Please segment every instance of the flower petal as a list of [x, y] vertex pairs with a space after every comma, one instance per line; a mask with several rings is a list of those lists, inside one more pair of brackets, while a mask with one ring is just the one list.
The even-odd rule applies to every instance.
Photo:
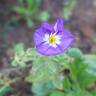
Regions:
[[40, 46], [36, 47], [36, 50], [43, 55], [50, 56], [56, 55], [62, 51], [57, 47], [56, 48], [52, 46], [48, 45], [50, 44], [43, 44], [45, 43], [41, 44]]
[[53, 32], [54, 32], [54, 30], [53, 26], [48, 23], [43, 23], [41, 26], [43, 29], [44, 30], [50, 34]]
[[34, 42], [35, 46], [37, 46], [41, 44], [43, 42], [44, 42], [43, 38], [44, 40], [45, 31], [41, 28], [40, 28], [36, 30], [34, 34]]
[[65, 29], [65, 30], [62, 31], [64, 32], [60, 32], [59, 35], [63, 36], [61, 37], [61, 41], [60, 45], [59, 45], [62, 51], [64, 51], [69, 48], [73, 41], [74, 41], [74, 37], [73, 36], [69, 30]]
[[56, 23], [54, 27], [55, 32], [62, 31], [63, 29], [63, 19], [61, 18], [59, 18]]
[[61, 30], [63, 31], [58, 32], [58, 34], [56, 35], [58, 35], [65, 39], [66, 38], [67, 39], [71, 37], [72, 38], [74, 38], [70, 31], [71, 30], [65, 29]]

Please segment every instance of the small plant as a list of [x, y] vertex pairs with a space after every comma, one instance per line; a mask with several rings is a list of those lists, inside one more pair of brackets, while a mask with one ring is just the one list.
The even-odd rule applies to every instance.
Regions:
[[[57, 32], [55, 35], [56, 36], [56, 34], [61, 36], [63, 36], [64, 35], [66, 37], [65, 40], [67, 43], [68, 44], [64, 46], [65, 43], [57, 43], [56, 46], [52, 45], [55, 37], [54, 38], [54, 33], [50, 33], [52, 32], [51, 28], [53, 27], [51, 25], [50, 28], [48, 23], [46, 26], [45, 25], [45, 23], [41, 32], [40, 29], [35, 32], [34, 38], [34, 39], [39, 41], [35, 41], [35, 48], [30, 48], [26, 49], [23, 44], [19, 44], [15, 46], [14, 51], [15, 52], [14, 57], [12, 61], [12, 67], [19, 68], [24, 68], [31, 67], [30, 70], [29, 74], [26, 76], [25, 81], [32, 83], [32, 91], [34, 94], [34, 96], [95, 96], [96, 94], [96, 87], [94, 82], [96, 82], [96, 71], [95, 73], [96, 67], [96, 56], [94, 55], [85, 55], [77, 48], [71, 48], [66, 52], [61, 54], [57, 51], [58, 52], [53, 52], [57, 54], [53, 54], [52, 51], [48, 51], [48, 50], [52, 50], [55, 51], [52, 49], [59, 50], [61, 51], [59, 52], [63, 52], [66, 50], [63, 50], [69, 44], [70, 40], [73, 40], [73, 37], [70, 37], [71, 33], [68, 32], [70, 31], [65, 31], [65, 29], [62, 29], [62, 24], [63, 24], [61, 19], [58, 19], [56, 24], [54, 28], [56, 29], [55, 32]], [[50, 35], [47, 36], [49, 39], [39, 39], [46, 35], [42, 32], [46, 29], [51, 35], [50, 37]], [[57, 45], [61, 46], [62, 50], [58, 49], [59, 48], [55, 49], [57, 47], [59, 47]], [[61, 33], [62, 30], [67, 33], [65, 35]], [[44, 51], [43, 55], [39, 54], [40, 53], [42, 52]], [[45, 43], [42, 43], [42, 40], [45, 40]], [[46, 44], [48, 48], [46, 52], [46, 48]], [[46, 40], [49, 40], [49, 42], [46, 43]], [[37, 48], [41, 48], [42, 49], [41, 51]], [[38, 38], [35, 36], [38, 36], [39, 40], [35, 38]], [[39, 53], [36, 52], [35, 49], [36, 47], [36, 49]], [[60, 27], [61, 29], [61, 30], [59, 29]], [[59, 31], [59, 32], [57, 31], [58, 29]], [[52, 39], [50, 41], [50, 38]], [[54, 45], [56, 43], [55, 41]], [[39, 34], [37, 33], [40, 32]], [[52, 44], [49, 43], [51, 42]], [[52, 38], [51, 37], [52, 36], [53, 36]], [[66, 41], [67, 40], [69, 41]], [[59, 45], [60, 44], [62, 45]], [[31, 63], [28, 63], [29, 62]]]
[[9, 78], [6, 74], [0, 73], [0, 96], [5, 96], [7, 92], [13, 91], [12, 90], [12, 89], [10, 85], [16, 81], [17, 80]]
[[[15, 49], [15, 53], [16, 52], [12, 62], [12, 66], [16, 68], [26, 68], [30, 66], [32, 67], [29, 74], [26, 78], [25, 81], [32, 83], [32, 91], [34, 94], [34, 96], [84, 96], [94, 96], [96, 95], [95, 90], [96, 90], [95, 87], [92, 87], [92, 91], [88, 91], [89, 85], [91, 88], [91, 84], [95, 82], [96, 78], [96, 73], [92, 70], [96, 70], [96, 68], [94, 67], [95, 68], [91, 67], [94, 66], [96, 65], [95, 60], [96, 59], [92, 60], [94, 59], [92, 58], [96, 58], [96, 56], [94, 55], [90, 56], [90, 59], [88, 59], [88, 57], [89, 55], [84, 55], [80, 50], [76, 48], [72, 48], [67, 51], [69, 52], [63, 53], [62, 54], [52, 57], [48, 57], [42, 56], [37, 53], [34, 48], [32, 48], [24, 49], [24, 47], [22, 48], [21, 44], [20, 44], [15, 47], [17, 50], [17, 46], [19, 48], [19, 52], [18, 50], [16, 51]], [[29, 64], [25, 63], [29, 61], [31, 61], [31, 63]], [[91, 62], [93, 65], [91, 66]], [[24, 54], [21, 53], [25, 52], [24, 53]]]
[[64, 7], [63, 11], [64, 15], [63, 15], [65, 19], [65, 20], [69, 20], [71, 16], [77, 2], [77, 0], [65, 0], [64, 3]]
[[[32, 27], [34, 23], [33, 19], [37, 20], [41, 21], [39, 20], [45, 21], [49, 18], [49, 14], [45, 11], [40, 13], [39, 10], [39, 5], [40, 7], [41, 0], [17, 0], [18, 2], [18, 6], [16, 6], [12, 9], [18, 14], [18, 19], [23, 19], [27, 21], [27, 23], [28, 27]], [[39, 12], [39, 15], [38, 13]]]

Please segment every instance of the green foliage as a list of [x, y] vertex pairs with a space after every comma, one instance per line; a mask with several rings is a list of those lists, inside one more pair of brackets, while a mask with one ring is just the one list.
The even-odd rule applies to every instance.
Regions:
[[53, 93], [49, 96], [64, 96], [65, 95], [64, 92], [56, 91], [52, 92]]
[[4, 95], [12, 89], [8, 86], [2, 86], [4, 87], [0, 87], [0, 96], [6, 96]]
[[77, 1], [75, 0], [65, 0], [64, 5], [64, 10], [63, 8], [64, 12], [64, 17], [67, 21], [69, 19], [75, 6]]
[[56, 91], [52, 92], [53, 93], [49, 96], [94, 96], [92, 95], [88, 92], [83, 90], [77, 89], [79, 90], [72, 91], [70, 90], [66, 95], [64, 92], [60, 91]]
[[[34, 94], [34, 96], [94, 96], [96, 95], [95, 93], [95, 88], [94, 90], [93, 88], [94, 92], [87, 92], [86, 88], [92, 83], [96, 80], [95, 66], [96, 64], [96, 56], [94, 55], [84, 55], [79, 49], [75, 48], [73, 48], [69, 49], [67, 53], [65, 53], [52, 57], [46, 57], [41, 55], [37, 53], [36, 53], [34, 48], [31, 48], [25, 49], [23, 45], [22, 44], [18, 44], [15, 48], [15, 54], [12, 63], [12, 65], [16, 65], [13, 67], [26, 67], [30, 65], [25, 63], [29, 61], [33, 62], [31, 64], [32, 67], [29, 74], [26, 78], [26, 81], [32, 83], [32, 90]], [[65, 69], [69, 70], [69, 73], [66, 73]], [[19, 59], [16, 59], [17, 58]], [[90, 65], [91, 64], [93, 65]], [[80, 95], [81, 94], [83, 95]]]
[[79, 89], [75, 91], [71, 91], [66, 95], [64, 96], [94, 96], [89, 93], [89, 92], [82, 90]]
[[36, 83], [38, 82], [34, 83], [33, 82], [32, 89], [33, 93], [34, 91], [35, 96], [48, 96], [52, 89], [53, 91], [54, 87], [51, 82], [46, 82], [42, 81], [44, 82], [40, 82]]
[[87, 70], [90, 74], [95, 76], [96, 78], [96, 55], [85, 55], [86, 63], [88, 63], [89, 67], [89, 69]]
[[71, 88], [71, 84], [68, 78], [66, 76], [63, 83], [64, 85], [64, 89], [67, 90]]
[[68, 55], [72, 57], [74, 59], [68, 64], [71, 74], [70, 75], [73, 80], [73, 82], [78, 83], [80, 88], [84, 88], [93, 81], [96, 80], [96, 75], [95, 77], [92, 73], [91, 76], [87, 70], [90, 70], [91, 67], [90, 66], [86, 61], [86, 59], [84, 55], [79, 51], [81, 50], [76, 49], [72, 48], [74, 49], [70, 49], [68, 53]]
[[45, 21], [49, 19], [50, 18], [50, 14], [49, 16], [48, 12], [44, 11], [42, 12], [41, 12], [38, 18], [42, 21]]
[[17, 44], [14, 49], [14, 53], [15, 51], [14, 57], [12, 61], [12, 66], [14, 67], [18, 66], [16, 67], [25, 67], [26, 66], [26, 62], [31, 61], [35, 58], [36, 53], [33, 48], [29, 48], [28, 50], [25, 50], [24, 45], [20, 43], [21, 44]]
[[[19, 6], [14, 7], [14, 10], [20, 14], [25, 15], [34, 15], [35, 11], [36, 11], [40, 4], [41, 0], [25, 0], [25, 3], [24, 0], [18, 0]], [[26, 7], [25, 5], [26, 3]]]
[[7, 77], [5, 73], [4, 77], [2, 73], [0, 73], [0, 96], [5, 96], [6, 93], [11, 91], [12, 89], [10, 86], [10, 84], [14, 82], [14, 80], [10, 80], [12, 79], [8, 78], [8, 75]]
[[45, 12], [39, 12], [39, 7], [41, 3], [41, 0], [18, 0], [18, 6], [16, 6], [12, 9], [16, 12], [17, 12], [18, 16], [17, 18], [20, 19], [22, 19], [26, 20], [27, 24], [27, 25], [30, 29], [34, 24], [33, 18], [34, 19], [40, 21], [45, 21], [49, 19], [49, 15], [48, 12], [44, 11]]
[[68, 51], [68, 55], [73, 58], [83, 58], [83, 53], [79, 50], [76, 48], [72, 48]]

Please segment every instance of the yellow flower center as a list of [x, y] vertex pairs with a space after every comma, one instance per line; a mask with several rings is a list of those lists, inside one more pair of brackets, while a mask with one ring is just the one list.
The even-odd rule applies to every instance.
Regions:
[[53, 34], [49, 36], [49, 40], [50, 44], [54, 44], [56, 41], [56, 39], [55, 34], [54, 36]]

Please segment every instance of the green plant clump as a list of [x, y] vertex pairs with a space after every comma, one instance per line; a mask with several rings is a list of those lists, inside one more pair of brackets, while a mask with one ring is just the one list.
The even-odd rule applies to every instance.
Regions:
[[[24, 68], [28, 66], [31, 66], [31, 69], [29, 74], [26, 78], [25, 80], [32, 83], [32, 91], [34, 94], [34, 96], [96, 96], [96, 89], [95, 87], [91, 90], [88, 90], [89, 86], [94, 83], [94, 87], [95, 86], [96, 74], [96, 55], [84, 55], [80, 50], [76, 48], [72, 48], [68, 50], [68, 52], [52, 57], [46, 57], [36, 53], [34, 48], [31, 48], [25, 49], [23, 45], [22, 44], [18, 44], [14, 49], [15, 49], [15, 53], [14, 57], [12, 61], [12, 65], [13, 67], [17, 67]], [[27, 64], [25, 63], [29, 61], [33, 61], [32, 62], [31, 64]]]
[[35, 21], [44, 21], [48, 20], [50, 16], [49, 15], [47, 11], [38, 12], [41, 10], [39, 10], [40, 8], [39, 9], [41, 2], [41, 0], [16, 0], [18, 1], [18, 5], [13, 8], [13, 12], [14, 10], [18, 15], [17, 19], [18, 17], [18, 19], [22, 19], [26, 20], [27, 24], [27, 25], [30, 29], [34, 24], [33, 18]]

